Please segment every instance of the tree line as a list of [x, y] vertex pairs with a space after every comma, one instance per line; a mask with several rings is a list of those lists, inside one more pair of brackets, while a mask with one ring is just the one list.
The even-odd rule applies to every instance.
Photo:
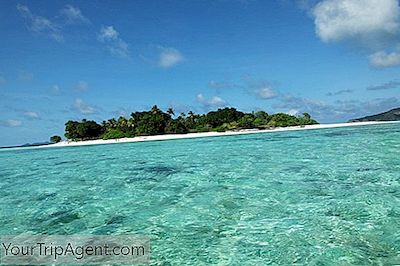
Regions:
[[[70, 140], [109, 139], [166, 134], [183, 134], [187, 133], [216, 131], [221, 132], [231, 130], [250, 129], [255, 128], [262, 129], [278, 127], [299, 126], [318, 124], [307, 112], [300, 116], [295, 116], [283, 113], [279, 113], [270, 115], [263, 111], [248, 113], [241, 112], [234, 108], [224, 108], [209, 112], [205, 114], [197, 114], [193, 112], [183, 113], [175, 117], [174, 109], [170, 108], [165, 112], [160, 109], [155, 105], [148, 111], [134, 112], [128, 117], [121, 116], [117, 119], [113, 118], [103, 122], [100, 124], [94, 121], [84, 119], [80, 121], [68, 121], [65, 125], [65, 137]], [[53, 136], [52, 142], [60, 141], [60, 139]]]

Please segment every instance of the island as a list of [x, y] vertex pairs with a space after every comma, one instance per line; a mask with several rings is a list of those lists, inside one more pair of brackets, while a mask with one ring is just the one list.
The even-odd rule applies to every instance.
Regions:
[[377, 114], [349, 120], [349, 122], [359, 122], [378, 121], [400, 121], [400, 108], [396, 108], [389, 110], [389, 111]]
[[[248, 113], [239, 111], [235, 108], [229, 107], [223, 108], [203, 114], [197, 114], [192, 111], [175, 116], [175, 111], [171, 108], [164, 112], [155, 105], [149, 111], [135, 112], [131, 113], [129, 118], [122, 116], [104, 121], [100, 124], [93, 120], [69, 121], [65, 123], [65, 137], [71, 141], [77, 141], [103, 139], [104, 140], [111, 139], [132, 138], [138, 136], [149, 136], [169, 134], [180, 134], [210, 132], [217, 132], [234, 131], [256, 129], [269, 129], [279, 127], [302, 126], [319, 124], [307, 112], [299, 116], [295, 116], [284, 113], [278, 113], [270, 115], [264, 111], [259, 111]], [[52, 142], [58, 142], [62, 139], [56, 136], [51, 137]]]

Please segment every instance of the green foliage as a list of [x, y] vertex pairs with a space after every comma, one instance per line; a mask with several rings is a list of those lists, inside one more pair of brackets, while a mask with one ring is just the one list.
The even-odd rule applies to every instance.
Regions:
[[303, 116], [298, 117], [299, 123], [299, 124], [303, 126], [306, 125], [318, 124], [318, 122], [316, 120], [312, 119], [310, 115], [307, 113], [303, 113]]
[[263, 111], [258, 111], [253, 113], [253, 118], [254, 118], [252, 122], [251, 128], [266, 128], [269, 122], [271, 117], [265, 112]]
[[62, 140], [60, 136], [56, 135], [55, 135], [51, 137], [50, 138], [50, 142], [55, 143], [57, 143], [61, 141]]
[[226, 126], [227, 130], [234, 130], [239, 128], [238, 122], [234, 121], [233, 122], [227, 123]]
[[109, 130], [105, 132], [102, 136], [102, 139], [116, 139], [123, 138], [127, 137], [126, 133], [122, 131], [119, 129], [109, 129]]
[[80, 121], [68, 121], [65, 125], [65, 138], [73, 140], [81, 140], [101, 138], [106, 139], [111, 139], [129, 137], [133, 137], [139, 135], [179, 134], [191, 132], [207, 132], [212, 131], [223, 132], [229, 130], [233, 130], [253, 128], [283, 127], [290, 126], [316, 124], [316, 123], [307, 112], [298, 117], [282, 113], [270, 115], [263, 111], [259, 111], [252, 113], [245, 113], [238, 111], [234, 108], [224, 108], [204, 114], [195, 114], [194, 112], [182, 113], [177, 117], [171, 107], [165, 113], [155, 105], [149, 111], [135, 112], [131, 114], [128, 118], [122, 116], [117, 119], [113, 118], [102, 122], [100, 125], [93, 121], [84, 120]]
[[226, 125], [228, 124], [222, 124], [224, 125], [217, 126], [217, 127], [213, 129], [213, 131], [218, 132], [225, 132], [227, 130], [227, 126]]
[[198, 125], [192, 130], [189, 131], [192, 132], [208, 132], [212, 130], [212, 127], [208, 125]]
[[254, 122], [255, 118], [254, 115], [250, 114], [246, 114], [238, 120], [238, 126], [241, 128], [247, 129], [249, 128], [253, 128], [255, 127]]
[[[167, 126], [168, 122], [172, 120], [171, 115], [163, 112], [156, 106], [153, 106], [151, 110], [146, 112], [136, 112], [131, 114], [131, 118], [129, 119], [131, 126], [131, 130], [133, 130], [135, 135], [147, 135], [164, 134], [166, 126]], [[171, 114], [172, 110], [169, 110]]]
[[297, 117], [288, 114], [282, 113], [278, 113], [270, 116], [270, 119], [267, 125], [274, 127], [281, 127], [294, 126], [299, 125], [299, 121]]
[[260, 128], [268, 124], [268, 120], [266, 120], [259, 118], [255, 118], [253, 122], [254, 126], [255, 127]]
[[212, 111], [206, 114], [204, 119], [207, 124], [211, 125], [211, 127], [217, 127], [225, 123], [228, 123], [233, 122], [238, 120], [244, 116], [244, 113], [238, 111], [234, 108], [226, 108], [222, 109], [218, 109], [217, 111]]
[[264, 111], [258, 111], [254, 113], [254, 117], [257, 119], [266, 120], [264, 121], [268, 120], [269, 114]]
[[102, 134], [102, 126], [98, 124], [94, 121], [89, 121], [85, 119], [84, 118], [81, 122], [75, 121], [68, 121], [65, 125], [66, 127], [65, 132], [65, 136], [67, 139], [78, 140], [96, 139], [97, 138]]
[[188, 133], [188, 130], [183, 121], [177, 120], [173, 120], [169, 121], [165, 129], [165, 133], [172, 134], [176, 133], [179, 134], [184, 134]]

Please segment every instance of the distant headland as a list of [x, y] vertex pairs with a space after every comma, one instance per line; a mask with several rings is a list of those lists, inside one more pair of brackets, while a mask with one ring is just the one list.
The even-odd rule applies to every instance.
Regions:
[[358, 122], [377, 121], [400, 121], [400, 108], [390, 109], [389, 111], [377, 114], [349, 120], [349, 122]]

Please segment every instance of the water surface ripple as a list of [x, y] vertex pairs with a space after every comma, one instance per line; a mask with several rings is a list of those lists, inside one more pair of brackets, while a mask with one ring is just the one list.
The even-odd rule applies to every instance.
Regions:
[[295, 263], [302, 265], [389, 265], [400, 264], [400, 124], [380, 125], [288, 132], [153, 142], [74, 147], [14, 150], [0, 151], [0, 235], [31, 234], [145, 234], [151, 237], [151, 265], [259, 265], [276, 264], [287, 265]]

